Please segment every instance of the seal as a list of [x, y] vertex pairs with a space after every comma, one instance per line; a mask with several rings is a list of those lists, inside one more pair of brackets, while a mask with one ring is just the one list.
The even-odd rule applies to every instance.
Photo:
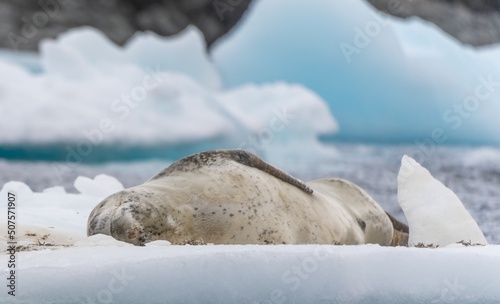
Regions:
[[143, 184], [118, 192], [106, 198], [96, 206], [89, 216], [87, 231], [88, 236], [101, 233], [135, 245], [140, 245], [157, 240], [167, 240], [174, 244], [182, 244], [198, 241], [217, 244], [358, 244], [373, 243], [383, 245], [405, 245], [408, 235], [408, 227], [391, 217], [361, 188], [345, 180], [332, 178], [313, 180], [307, 184], [260, 159], [255, 155], [243, 150], [214, 150], [197, 154], [178, 160]]

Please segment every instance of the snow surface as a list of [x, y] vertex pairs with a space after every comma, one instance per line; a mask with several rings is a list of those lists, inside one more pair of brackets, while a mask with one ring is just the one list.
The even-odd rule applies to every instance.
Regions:
[[[124, 189], [120, 182], [110, 176], [98, 175], [93, 179], [82, 177], [78, 177], [75, 182], [75, 186], [80, 192], [79, 194], [67, 193], [64, 188], [52, 187], [40, 192], [34, 192], [24, 183], [12, 181], [5, 184], [0, 192], [0, 197], [6, 200], [8, 191], [15, 193], [18, 201], [16, 212], [19, 226], [17, 233], [23, 245], [36, 244], [36, 240], [45, 235], [50, 234], [44, 241], [57, 245], [67, 245], [86, 238], [87, 219], [91, 211], [101, 200], [115, 192]], [[7, 204], [1, 204], [0, 209], [2, 216], [0, 220], [0, 236], [4, 237], [6, 233]], [[29, 232], [36, 233], [34, 237], [26, 236]], [[5, 246], [4, 242], [0, 247]]]
[[[62, 187], [53, 187], [35, 193], [25, 184], [18, 182], [6, 183], [0, 192], [0, 197], [5, 198], [8, 190], [16, 192], [18, 199], [18, 244], [25, 249], [17, 254], [18, 268], [17, 297], [5, 297], [5, 303], [286, 303], [496, 303], [500, 300], [500, 246], [464, 246], [456, 244], [440, 248], [381, 247], [377, 245], [347, 246], [293, 245], [266, 246], [252, 245], [222, 246], [207, 245], [193, 246], [174, 246], [165, 241], [152, 242], [143, 247], [136, 247], [104, 235], [86, 236], [86, 221], [91, 211], [104, 197], [123, 188], [120, 182], [110, 176], [98, 175], [94, 179], [79, 177], [74, 183], [80, 194], [68, 194]], [[0, 251], [6, 251], [6, 204], [0, 204]], [[433, 227], [419, 226], [412, 214], [416, 211], [403, 207], [412, 227], [428, 230], [423, 235], [432, 238]], [[8, 255], [0, 255], [1, 274], [6, 275]], [[439, 194], [441, 185], [425, 189]], [[436, 203], [441, 197], [432, 195], [428, 205]], [[409, 175], [407, 179], [416, 181], [423, 178]], [[1, 292], [6, 295], [6, 286], [2, 285]], [[448, 213], [435, 207], [434, 212]]]
[[[99, 246], [71, 248], [20, 253], [17, 258], [20, 262], [18, 292], [16, 298], [4, 298], [9, 303], [264, 303], [440, 303], [497, 303], [500, 298], [500, 274], [499, 246], [466, 248], [429, 249], [411, 248], [386, 248], [373, 245], [357, 246], [254, 246], [175, 246], [143, 247], [103, 245]], [[0, 259], [2, 267], [7, 261], [3, 254]]]
[[[494, 117], [500, 110], [500, 46], [476, 49], [461, 44], [431, 24], [415, 18], [409, 21], [385, 16], [378, 13], [365, 1], [332, 1], [312, 0], [290, 1], [284, 0], [268, 1], [260, 0], [253, 3], [244, 20], [228, 35], [216, 42], [211, 52], [215, 63], [222, 76], [224, 86], [233, 87], [248, 83], [271, 83], [277, 80], [302, 84], [316, 92], [326, 101], [342, 127], [336, 138], [377, 142], [412, 142], [416, 139], [431, 139], [435, 127], [446, 131], [445, 143], [500, 143], [498, 119]], [[351, 47], [352, 53], [344, 50]]]
[[[32, 63], [0, 53], [0, 110], [8, 119], [0, 120], [0, 130], [9, 130], [0, 134], [0, 148], [11, 147], [27, 147], [28, 154], [37, 153], [37, 147], [43, 151], [49, 148], [62, 159], [104, 160], [101, 157], [120, 157], [117, 153], [108, 152], [122, 148], [151, 157], [166, 157], [174, 145], [187, 144], [209, 148], [225, 147], [254, 149], [261, 154], [274, 154], [273, 159], [282, 159], [294, 149], [301, 149], [306, 143], [308, 153], [320, 155], [329, 150], [318, 141], [318, 135], [334, 133], [339, 127], [321, 97], [302, 86], [277, 82], [266, 85], [247, 85], [227, 90], [219, 90], [219, 76], [206, 54], [201, 33], [191, 26], [176, 37], [163, 38], [151, 33], [137, 33], [123, 49], [116, 46], [96, 29], [84, 27], [63, 34], [55, 40], [42, 40], [40, 59], [41, 71], [34, 73]], [[286, 142], [290, 149], [272, 148]], [[294, 153], [299, 158], [305, 154]], [[175, 159], [180, 155], [168, 155]]]

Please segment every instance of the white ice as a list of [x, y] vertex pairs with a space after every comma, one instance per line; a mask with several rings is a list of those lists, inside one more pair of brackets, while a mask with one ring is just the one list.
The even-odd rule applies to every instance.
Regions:
[[[95, 246], [18, 253], [19, 275], [16, 298], [5, 296], [5, 287], [2, 283], [2, 303], [258, 303], [379, 303], [383, 304], [418, 303], [497, 303], [500, 297], [499, 283], [500, 253], [499, 246], [466, 248], [430, 249], [414, 248], [386, 248], [373, 245], [357, 246], [321, 246], [311, 245], [289, 246], [284, 245], [270, 246], [175, 246], [145, 247], [123, 246], [111, 243]], [[0, 269], [6, 266], [6, 255], [0, 255]]]
[[445, 246], [459, 242], [485, 245], [487, 242], [482, 232], [476, 223], [455, 193], [433, 177], [428, 170], [424, 168], [413, 159], [405, 155], [402, 160], [401, 167], [398, 177], [398, 201], [404, 213], [410, 227], [409, 242], [410, 247], [419, 244], [438, 246]]
[[[64, 189], [53, 187], [40, 193], [34, 193], [24, 183], [12, 182], [5, 184], [0, 193], [3, 200], [9, 190], [17, 193], [18, 244], [30, 249], [17, 254], [17, 297], [3, 296], [1, 303], [129, 303], [396, 303], [497, 303], [500, 298], [499, 284], [500, 248], [492, 245], [451, 248], [435, 248], [382, 247], [377, 245], [346, 246], [298, 245], [261, 246], [256, 245], [218, 246], [211, 245], [191, 246], [174, 246], [165, 241], [153, 242], [144, 247], [136, 247], [104, 235], [86, 236], [86, 221], [90, 212], [108, 193], [101, 186], [106, 185], [115, 190], [121, 190], [120, 182], [109, 176], [99, 175], [93, 179], [81, 177], [76, 180], [80, 194], [67, 194]], [[404, 200], [402, 205], [408, 218], [411, 232], [421, 236], [419, 224], [431, 224], [429, 214], [415, 223], [417, 212], [406, 207], [410, 202], [422, 208], [422, 196], [411, 189], [406, 194], [412, 193], [416, 198]], [[426, 169], [415, 167], [418, 174], [409, 176], [408, 181], [427, 181], [433, 187], [422, 187], [434, 201], [439, 198], [431, 195], [448, 190], [430, 176], [422, 173]], [[6, 204], [0, 204], [0, 251], [6, 251]], [[457, 220], [456, 216], [445, 216], [458, 213], [431, 207], [428, 211], [440, 213], [442, 220]], [[0, 255], [0, 273], [7, 278], [7, 261], [11, 255]], [[427, 244], [435, 241], [428, 232], [421, 241]], [[7, 286], [3, 283], [0, 292], [6, 296]], [[451, 210], [462, 203], [452, 200]], [[472, 242], [480, 242], [478, 238], [472, 238]]]

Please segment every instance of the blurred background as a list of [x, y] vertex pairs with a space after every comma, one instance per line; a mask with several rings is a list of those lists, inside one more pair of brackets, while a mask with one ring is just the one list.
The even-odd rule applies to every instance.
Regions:
[[247, 149], [304, 180], [329, 176], [349, 179], [367, 190], [385, 209], [405, 221], [396, 200], [396, 179], [402, 154], [411, 155], [460, 196], [491, 242], [499, 242], [500, 149], [500, 0], [355, 0], [347, 1], [299, 0], [184, 0], [112, 0], [92, 1], [58, 0], [20, 1], [0, 0], [0, 185], [13, 180], [25, 182], [36, 192], [59, 184], [72, 193], [75, 177], [82, 175], [92, 177], [101, 173], [114, 175], [127, 187], [141, 183], [176, 159], [208, 149], [231, 148]]

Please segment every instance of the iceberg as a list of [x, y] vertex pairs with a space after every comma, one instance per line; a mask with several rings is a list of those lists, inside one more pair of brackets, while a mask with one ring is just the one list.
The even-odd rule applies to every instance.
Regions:
[[306, 155], [327, 155], [334, 152], [319, 141], [319, 135], [337, 132], [338, 126], [324, 101], [318, 95], [301, 85], [279, 82], [263, 85], [246, 85], [226, 90], [220, 90], [218, 73], [205, 52], [201, 32], [190, 26], [184, 32], [173, 38], [162, 38], [150, 33], [136, 34], [123, 49], [116, 46], [97, 30], [90, 28], [73, 29], [54, 40], [42, 40], [40, 59], [41, 71], [36, 73], [23, 61], [0, 54], [0, 111], [9, 118], [0, 121], [0, 143], [0, 156], [9, 158], [65, 161], [71, 165], [87, 162], [129, 160], [154, 157], [175, 159], [202, 150], [221, 148], [247, 148], [265, 157], [284, 160], [289, 153], [293, 159], [310, 159]]
[[237, 28], [214, 44], [211, 53], [225, 87], [235, 87], [247, 83], [263, 84], [279, 80], [302, 84], [317, 93], [326, 101], [338, 120], [341, 130], [330, 139], [384, 143], [430, 141], [434, 144], [500, 144], [495, 115], [500, 109], [500, 79], [499, 46], [475, 49], [460, 44], [431, 24], [419, 20], [405, 21], [383, 15], [375, 11], [364, 1], [284, 1], [260, 1], [255, 2]]

